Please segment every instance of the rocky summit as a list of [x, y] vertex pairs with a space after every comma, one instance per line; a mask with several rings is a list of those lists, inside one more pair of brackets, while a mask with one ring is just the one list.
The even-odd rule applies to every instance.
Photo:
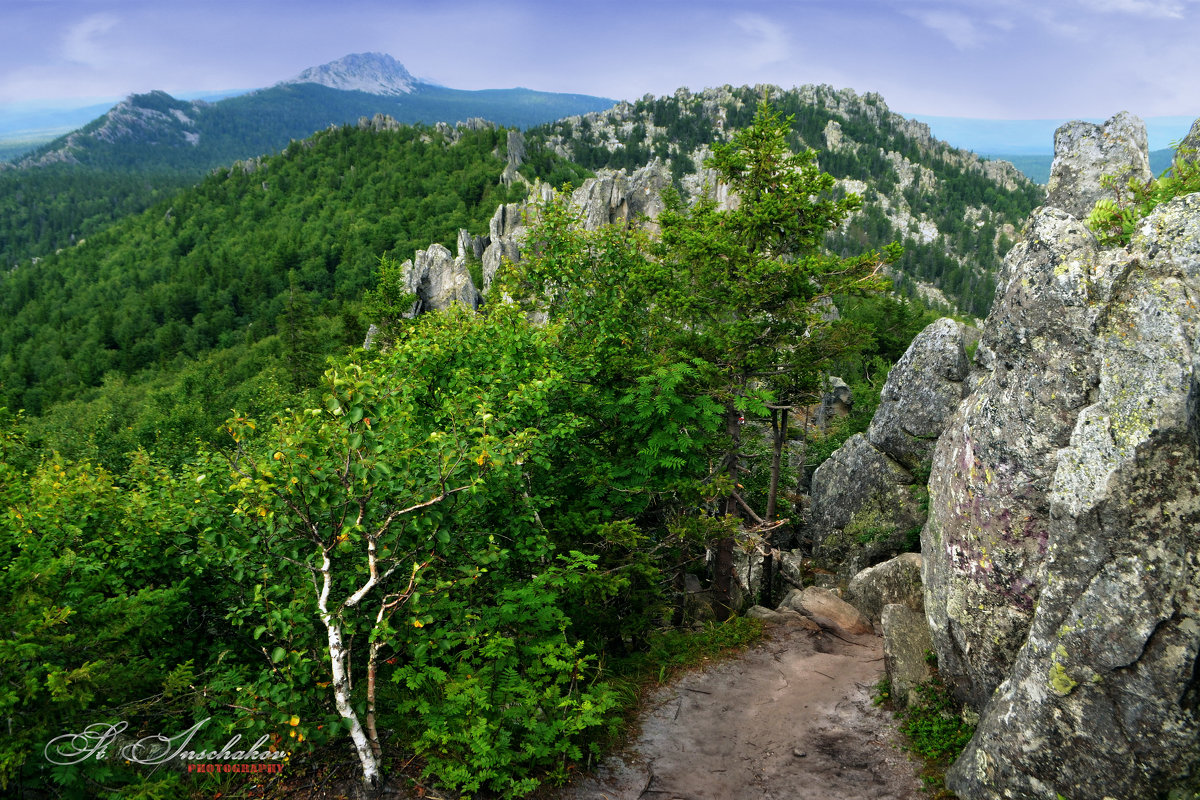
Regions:
[[975, 388], [956, 410], [935, 450], [930, 481], [930, 517], [922, 533], [926, 611], [943, 676], [982, 717], [975, 736], [947, 776], [948, 786], [965, 800], [1011, 798], [1150, 798], [1196, 789], [1200, 757], [1200, 425], [1200, 195], [1180, 196], [1146, 217], [1126, 249], [1103, 249], [1079, 218], [1101, 193], [1100, 174], [1140, 174], [1146, 162], [1144, 126], [1127, 114], [1098, 127], [1076, 122], [1059, 130], [1051, 194], [1008, 257], [976, 361], [982, 371]]
[[282, 84], [293, 84], [312, 83], [343, 91], [357, 91], [378, 95], [402, 95], [411, 93], [418, 82], [399, 62], [389, 55], [378, 53], [352, 54], [323, 65], [306, 69], [296, 77]]

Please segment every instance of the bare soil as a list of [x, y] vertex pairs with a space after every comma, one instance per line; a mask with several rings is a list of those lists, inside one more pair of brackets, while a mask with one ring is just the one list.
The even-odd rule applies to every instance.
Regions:
[[891, 714], [872, 705], [871, 694], [884, 671], [881, 639], [875, 636], [840, 636], [830, 632], [813, 632], [793, 624], [769, 625], [766, 638], [739, 656], [687, 674], [654, 693], [640, 721], [640, 735], [621, 753], [607, 757], [595, 774], [552, 795], [557, 800], [819, 800], [915, 800], [922, 797], [916, 766], [901, 749]]

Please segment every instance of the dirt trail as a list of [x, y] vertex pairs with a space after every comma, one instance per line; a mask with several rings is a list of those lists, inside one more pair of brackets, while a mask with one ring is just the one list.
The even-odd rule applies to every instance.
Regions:
[[641, 735], [620, 755], [611, 756], [591, 778], [556, 795], [559, 800], [676, 800], [914, 800], [922, 796], [913, 763], [900, 748], [891, 715], [872, 706], [870, 693], [884, 671], [881, 640], [874, 636], [837, 638], [832, 633], [813, 633], [794, 625], [770, 625], [765, 639], [737, 658], [691, 673], [657, 691], [641, 721]]

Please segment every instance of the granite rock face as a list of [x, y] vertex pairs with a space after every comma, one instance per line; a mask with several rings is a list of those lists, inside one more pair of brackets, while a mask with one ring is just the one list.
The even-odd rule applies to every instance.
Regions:
[[836, 572], [839, 582], [845, 582], [864, 569], [894, 556], [911, 547], [916, 533], [925, 520], [924, 481], [932, 448], [969, 388], [966, 343], [973, 330], [949, 318], [930, 323], [916, 338], [890, 373], [881, 394], [881, 403], [866, 434], [854, 435], [812, 475], [810, 531], [814, 558]]
[[884, 607], [891, 604], [901, 604], [915, 612], [924, 613], [924, 593], [921, 581], [922, 557], [917, 553], [907, 553], [862, 571], [851, 580], [845, 594], [845, 599], [859, 609], [876, 625], [880, 624]]
[[[1192, 128], [1179, 144], [1179, 150], [1193, 150], [1200, 151], [1200, 118], [1192, 123]], [[1197, 158], [1200, 158], [1200, 153], [1191, 155], [1189, 159], [1193, 161]]]
[[[610, 224], [631, 224], [643, 217], [651, 221], [663, 210], [662, 191], [672, 183], [669, 170], [659, 162], [655, 161], [629, 174], [624, 170], [600, 170], [596, 177], [587, 179], [571, 196], [571, 204], [578, 211], [583, 227], [591, 231]], [[519, 261], [523, 243], [538, 204], [552, 199], [554, 191], [549, 185], [538, 182], [531, 187], [527, 201], [499, 206], [490, 221], [489, 232], [483, 241], [481, 255], [484, 283], [485, 294], [504, 260]], [[524, 139], [514, 142], [510, 134], [509, 146], [510, 168], [516, 174], [511, 158], [518, 147], [523, 153]]]
[[[992, 370], [958, 409], [936, 449], [930, 483], [931, 514], [922, 536], [926, 606], [941, 674], [981, 717], [976, 735], [947, 775], [947, 786], [965, 800], [1064, 796], [1079, 800], [1155, 797], [1200, 785], [1200, 337], [1200, 194], [1171, 200], [1144, 220], [1127, 249], [1104, 251], [1068, 208], [1039, 209], [1008, 259], [982, 339]], [[1129, 155], [1127, 145], [1094, 141], [1084, 145], [1117, 160], [1082, 170], [1061, 170], [1050, 199], [1086, 214], [1082, 198], [1100, 195], [1095, 176], [1142, 164], [1145, 152]], [[1129, 125], [1118, 116], [1096, 134], [1125, 140]], [[1060, 129], [1055, 146], [1073, 151], [1081, 139]]]
[[928, 626], [922, 614], [903, 604], [888, 604], [882, 608], [881, 621], [885, 666], [891, 688], [892, 699], [900, 708], [914, 704], [919, 698], [916, 692], [916, 686], [932, 677], [932, 671], [926, 656], [932, 645]]
[[903, 466], [874, 447], [863, 434], [855, 434], [815, 471], [812, 481], [810, 529], [813, 557], [827, 569], [835, 572], [839, 583], [846, 583], [861, 570], [894, 556], [903, 551], [907, 532], [921, 525], [924, 519], [923, 510], [912, 489], [913, 477]]
[[965, 351], [967, 326], [945, 317], [931, 324], [917, 336], [900, 360], [892, 369], [881, 393], [880, 403], [866, 436], [877, 449], [886, 453], [909, 469], [915, 469], [928, 458], [947, 421], [964, 397], [969, 366]]
[[460, 253], [456, 258], [441, 244], [433, 244], [426, 250], [417, 250], [414, 259], [403, 262], [406, 289], [417, 297], [412, 311], [413, 315], [431, 310], [443, 310], [456, 303], [475, 309], [479, 306], [480, 296], [465, 264], [465, 254], [461, 252], [463, 241], [460, 236]]
[[1104, 174], [1123, 174], [1122, 183], [1129, 178], [1145, 181], [1152, 177], [1149, 165], [1146, 127], [1140, 118], [1122, 111], [1101, 125], [1078, 121], [1062, 125], [1055, 133], [1055, 154], [1048, 185], [1047, 206], [1057, 207], [1081, 219], [1089, 215], [1097, 200], [1108, 194], [1099, 183]]
[[1101, 258], [1092, 235], [1073, 217], [1057, 209], [1044, 209], [1033, 217], [1026, 239], [1013, 247], [980, 345], [996, 355], [992, 371], [955, 412], [935, 451], [929, 484], [930, 516], [922, 534], [927, 608], [943, 674], [974, 707], [982, 706], [1007, 674], [1027, 631], [1041, 589], [1033, 577], [1048, 548], [1049, 508], [1046, 498], [1058, 450], [1068, 443], [1078, 410], [1087, 404], [1095, 382], [1096, 357], [1090, 348], [1090, 319], [1099, 312], [1090, 299]]

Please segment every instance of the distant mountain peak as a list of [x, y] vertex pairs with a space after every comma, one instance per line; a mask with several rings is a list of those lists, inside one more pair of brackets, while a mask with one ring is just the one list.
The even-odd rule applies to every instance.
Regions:
[[305, 70], [296, 77], [282, 83], [289, 84], [314, 83], [338, 90], [363, 92], [376, 95], [392, 96], [411, 93], [418, 82], [404, 67], [390, 55], [379, 53], [363, 53], [348, 55], [332, 62]]

